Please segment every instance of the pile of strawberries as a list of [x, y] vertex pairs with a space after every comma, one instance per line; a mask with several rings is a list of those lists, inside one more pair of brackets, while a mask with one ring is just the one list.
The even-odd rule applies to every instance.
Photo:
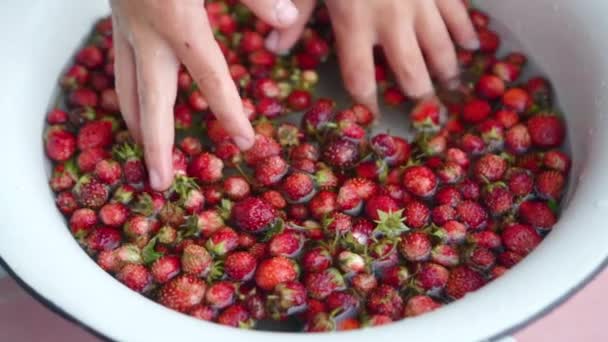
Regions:
[[[141, 149], [132, 143], [119, 112], [114, 82], [111, 22], [106, 18], [98, 22], [88, 44], [77, 53], [73, 64], [61, 80], [66, 102], [49, 112], [44, 146], [54, 166], [50, 181], [59, 210], [66, 216], [71, 233], [98, 265], [128, 287], [168, 307], [200, 319], [240, 328], [253, 328], [258, 320], [297, 318], [307, 332], [353, 329], [384, 324], [429, 312], [462, 297], [505, 273], [536, 247], [557, 222], [558, 208], [568, 177], [571, 159], [560, 150], [565, 138], [565, 123], [553, 108], [551, 85], [542, 77], [518, 81], [527, 59], [519, 52], [496, 58], [500, 37], [488, 28], [488, 16], [472, 8], [470, 12], [482, 42], [479, 52], [457, 51], [465, 82], [461, 88], [412, 104], [396, 87], [380, 51], [376, 54], [377, 79], [387, 104], [403, 108], [403, 125], [410, 123], [417, 133], [412, 142], [386, 133], [367, 136], [374, 115], [361, 104], [339, 110], [330, 98], [313, 99], [311, 92], [318, 80], [316, 67], [331, 54], [332, 36], [326, 9], [320, 5], [301, 42], [291, 55], [278, 57], [265, 50], [263, 41], [270, 28], [235, 1], [214, 1], [205, 6], [257, 134], [254, 148], [241, 153], [209, 110], [203, 97], [185, 68], [179, 71], [179, 94], [174, 113], [178, 136], [173, 153], [175, 179], [171, 188], [163, 193], [150, 190]], [[286, 115], [304, 110], [300, 126], [285, 122]]]

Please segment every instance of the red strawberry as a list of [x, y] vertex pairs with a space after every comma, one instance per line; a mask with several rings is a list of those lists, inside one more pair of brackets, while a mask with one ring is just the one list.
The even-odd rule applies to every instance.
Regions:
[[106, 159], [96, 163], [94, 173], [99, 180], [108, 185], [115, 185], [120, 179], [122, 175], [122, 171], [121, 167], [119, 163], [110, 159]]
[[356, 123], [364, 127], [368, 126], [372, 123], [374, 119], [374, 115], [370, 109], [364, 105], [360, 104], [354, 104], [351, 109], [354, 114], [356, 118]]
[[314, 194], [314, 184], [313, 180], [311, 176], [305, 173], [301, 172], [295, 172], [288, 176], [284, 179], [281, 187], [283, 192], [285, 196], [290, 202], [298, 203], [309, 200]]
[[571, 163], [570, 157], [563, 152], [558, 150], [552, 150], [544, 153], [543, 163], [547, 168], [562, 172], [563, 174], [567, 175], [570, 169]]
[[301, 111], [307, 109], [311, 106], [312, 101], [312, 97], [309, 91], [304, 90], [294, 89], [287, 98], [287, 102], [290, 108], [295, 111]]
[[92, 149], [87, 149], [83, 151], [78, 155], [77, 160], [78, 168], [83, 172], [93, 172], [97, 164], [103, 160], [108, 158], [109, 156], [108, 152], [104, 149], [100, 148], [90, 148]]
[[246, 179], [240, 176], [232, 176], [225, 179], [223, 183], [223, 189], [226, 196], [232, 200], [237, 201], [245, 198], [249, 196], [250, 192], [250, 186]]
[[272, 312], [273, 318], [278, 319], [285, 315], [289, 315], [293, 310], [302, 307], [306, 302], [307, 297], [305, 286], [296, 281], [291, 281], [279, 284], [275, 288], [272, 296], [267, 304]]
[[181, 259], [181, 265], [183, 272], [187, 274], [191, 274], [195, 276], [202, 276], [206, 275], [209, 271], [213, 260], [212, 257], [207, 250], [203, 246], [192, 244], [185, 247], [182, 254]]
[[461, 222], [468, 226], [471, 229], [478, 229], [484, 226], [487, 222], [487, 214], [486, 210], [477, 203], [472, 201], [462, 201], [457, 207], [457, 212]]
[[49, 182], [52, 189], [57, 192], [61, 191], [70, 190], [76, 184], [78, 177], [78, 171], [75, 164], [71, 161], [66, 162], [55, 165], [51, 178]]
[[262, 193], [261, 198], [264, 201], [268, 203], [276, 209], [284, 209], [287, 205], [287, 203], [285, 199], [281, 193], [277, 191], [273, 190], [269, 190]]
[[79, 203], [83, 206], [91, 208], [99, 208], [103, 206], [107, 201], [109, 197], [109, 191], [108, 187], [89, 175], [83, 175], [78, 181], [78, 182], [74, 188], [74, 192], [77, 198]]
[[207, 241], [206, 240], [205, 246], [208, 251], [218, 256], [222, 256], [238, 248], [239, 242], [239, 236], [232, 228], [228, 227], [222, 227], [213, 233]]
[[522, 124], [517, 124], [509, 129], [506, 134], [505, 139], [506, 148], [511, 152], [516, 153], [524, 153], [530, 148], [532, 144], [530, 134], [527, 127]]
[[455, 219], [456, 215], [456, 210], [450, 205], [441, 205], [434, 207], [431, 214], [433, 223], [437, 225], [442, 225], [448, 221]]
[[320, 131], [324, 129], [331, 120], [334, 113], [335, 107], [335, 102], [329, 99], [321, 98], [316, 101], [312, 106], [304, 115], [302, 118], [301, 126], [304, 131], [308, 134], [313, 135]]
[[157, 299], [162, 305], [178, 311], [184, 312], [198, 304], [203, 300], [207, 286], [202, 280], [190, 275], [182, 275], [172, 280], [166, 284], [159, 290]]
[[235, 203], [232, 209], [232, 219], [238, 228], [242, 229], [248, 232], [259, 232], [265, 229], [276, 219], [277, 215], [273, 207], [269, 204], [256, 197], [250, 197]]
[[424, 197], [430, 196], [435, 192], [437, 185], [437, 179], [432, 170], [424, 166], [411, 166], [404, 171], [403, 176], [403, 185], [407, 191], [417, 196]]
[[331, 166], [340, 169], [351, 168], [359, 159], [359, 150], [356, 144], [346, 139], [338, 138], [324, 144], [322, 153], [324, 161]]
[[69, 220], [69, 225], [70, 229], [74, 235], [79, 236], [83, 236], [87, 234], [97, 223], [97, 217], [96, 213], [92, 209], [86, 208], [79, 208], [74, 211], [71, 216]]
[[273, 290], [278, 284], [296, 280], [299, 274], [297, 263], [291, 259], [281, 256], [277, 256], [264, 260], [259, 264], [255, 274], [255, 281], [258, 287], [264, 290], [269, 291]]
[[473, 244], [490, 249], [496, 249], [501, 248], [502, 244], [500, 237], [495, 232], [487, 230], [476, 232], [471, 233], [468, 237], [468, 241]]
[[539, 195], [544, 198], [556, 200], [560, 198], [564, 188], [566, 180], [563, 174], [557, 171], [546, 171], [539, 174], [536, 179], [536, 190]]
[[304, 160], [302, 159], [308, 160], [317, 161], [319, 157], [319, 152], [316, 146], [309, 143], [303, 143], [293, 147], [290, 154], [292, 160]]
[[55, 202], [59, 210], [65, 215], [69, 215], [73, 213], [78, 207], [77, 201], [75, 197], [72, 192], [64, 191], [65, 192], [58, 193]]
[[184, 104], [177, 104], [174, 109], [174, 120], [176, 129], [189, 129], [192, 125], [193, 115], [192, 111], [188, 105]]
[[205, 152], [193, 158], [188, 167], [188, 174], [191, 176], [196, 178], [202, 182], [207, 183], [213, 183], [221, 179], [223, 175], [223, 168], [224, 166], [222, 160], [216, 156], [210, 153]]
[[442, 306], [442, 304], [436, 301], [430, 297], [425, 295], [417, 295], [408, 299], [408, 300], [405, 306], [404, 317], [413, 317], [421, 315], [432, 311]]
[[68, 100], [71, 106], [76, 108], [80, 107], [91, 108], [96, 107], [98, 102], [98, 98], [97, 93], [93, 90], [88, 88], [79, 88], [71, 92], [69, 96]]
[[257, 162], [270, 156], [279, 155], [281, 151], [280, 145], [272, 138], [267, 137], [262, 135], [256, 135], [255, 141], [253, 146], [248, 150], [244, 152], [243, 157], [246, 163], [250, 166], [254, 166]]
[[372, 290], [367, 301], [367, 309], [373, 314], [385, 315], [394, 319], [398, 319], [402, 317], [404, 306], [403, 300], [395, 288], [387, 285], [383, 284]]
[[78, 148], [82, 150], [99, 147], [108, 147], [112, 142], [112, 126], [111, 122], [104, 120], [99, 120], [97, 121], [90, 121], [84, 124], [80, 129], [78, 133]]
[[152, 264], [151, 268], [151, 272], [154, 279], [157, 283], [163, 284], [167, 282], [179, 274], [181, 269], [180, 266], [180, 261], [179, 257], [175, 256], [171, 256], [163, 256], [158, 259]]
[[479, 80], [476, 87], [477, 94], [482, 97], [487, 99], [492, 100], [502, 97], [505, 90], [505, 85], [503, 80], [495, 75], [491, 75], [487, 74], [482, 76]]
[[320, 191], [313, 197], [309, 203], [309, 209], [313, 218], [319, 220], [336, 209], [337, 207], [337, 196], [334, 192], [326, 191]]
[[427, 224], [431, 215], [430, 209], [423, 203], [415, 200], [413, 200], [405, 204], [403, 214], [405, 218], [405, 223], [408, 227], [416, 229], [422, 227]]
[[320, 272], [330, 267], [332, 263], [332, 257], [327, 249], [321, 247], [317, 247], [308, 251], [303, 255], [301, 263], [304, 271], [311, 273], [316, 272]]
[[555, 115], [546, 113], [541, 113], [529, 119], [527, 123], [528, 130], [529, 130], [532, 142], [534, 146], [542, 148], [552, 148], [559, 147], [563, 143], [566, 133], [563, 121]]
[[81, 49], [77, 54], [75, 58], [76, 62], [85, 66], [90, 69], [96, 68], [102, 65], [104, 61], [103, 58], [103, 54], [99, 48], [93, 45], [89, 45]]
[[81, 65], [75, 64], [69, 68], [65, 75], [61, 78], [60, 83], [65, 89], [77, 89], [82, 87], [88, 82], [89, 78], [89, 71], [85, 67]]
[[121, 240], [121, 236], [120, 232], [116, 229], [108, 227], [99, 227], [92, 230], [88, 235], [86, 241], [86, 245], [89, 250], [99, 252], [105, 250], [112, 250], [117, 248], [120, 244]]
[[102, 223], [109, 226], [114, 227], [119, 227], [123, 225], [127, 219], [129, 213], [129, 209], [123, 204], [118, 202], [116, 203], [108, 203], [103, 206], [99, 211], [99, 216]]
[[323, 300], [333, 292], [344, 290], [346, 286], [344, 278], [338, 270], [334, 268], [329, 268], [323, 271], [314, 273], [309, 273], [305, 278], [305, 284], [309, 297], [316, 299]]
[[[431, 253], [431, 260], [436, 263], [443, 266], [450, 267], [458, 265], [460, 263], [460, 259], [459, 252], [454, 246], [442, 244], [439, 244], [434, 247]], [[455, 239], [452, 236], [451, 239]]]
[[462, 242], [466, 237], [467, 227], [459, 221], [452, 220], [445, 223], [434, 232], [433, 235], [439, 238], [444, 243], [451, 243], [458, 244]]
[[123, 171], [127, 183], [136, 184], [142, 182], [145, 178], [145, 169], [142, 158], [142, 151], [135, 145], [131, 145], [125, 142], [125, 144], [118, 146], [114, 149], [114, 153], [122, 163]]
[[245, 307], [241, 304], [235, 304], [230, 306], [220, 313], [216, 321], [220, 324], [233, 327], [244, 328], [248, 328], [252, 327], [254, 323], [251, 318], [249, 313]]
[[516, 196], [526, 196], [532, 192], [534, 186], [534, 182], [533, 178], [527, 170], [523, 169], [510, 169], [507, 173], [508, 186], [510, 191]]
[[284, 109], [282, 104], [276, 99], [272, 98], [263, 98], [259, 100], [259, 101], [256, 107], [256, 112], [266, 118], [270, 119], [274, 119], [283, 114]]
[[365, 212], [368, 218], [375, 221], [380, 219], [379, 212], [390, 213], [398, 212], [399, 208], [397, 202], [390, 197], [385, 195], [378, 195], [370, 198], [367, 202], [365, 208]]
[[552, 89], [550, 84], [548, 80], [542, 77], [534, 77], [529, 79], [526, 85], [526, 89], [532, 98], [535, 103], [542, 108], [546, 108], [551, 106], [552, 100]]
[[392, 86], [385, 89], [382, 96], [386, 104], [390, 106], [398, 106], [406, 102], [407, 98], [399, 88], [395, 86]]
[[499, 215], [503, 214], [507, 212], [512, 208], [513, 204], [513, 196], [506, 186], [499, 184], [492, 184], [487, 186], [484, 192], [483, 197], [485, 204], [493, 215]]
[[431, 98], [422, 100], [417, 103], [410, 113], [410, 119], [414, 128], [423, 131], [434, 131], [438, 130], [442, 117], [445, 116], [445, 108], [437, 98], [433, 97]]
[[462, 120], [469, 123], [479, 123], [486, 119], [491, 113], [491, 108], [487, 101], [477, 99], [473, 99], [466, 103], [463, 109], [462, 116]]
[[57, 125], [66, 123], [69, 119], [68, 113], [58, 108], [53, 109], [47, 113], [47, 122], [51, 125]]
[[205, 294], [205, 301], [211, 308], [216, 309], [222, 309], [227, 307], [233, 304], [235, 300], [235, 285], [227, 281], [220, 281], [209, 286]]
[[420, 261], [428, 259], [431, 253], [432, 245], [428, 235], [423, 232], [409, 232], [403, 237], [399, 246], [402, 256], [406, 259], [410, 261]]
[[479, 198], [480, 194], [480, 189], [479, 185], [475, 182], [469, 179], [465, 179], [463, 182], [458, 185], [458, 187], [464, 199], [472, 200], [476, 200]]
[[510, 110], [503, 109], [498, 111], [494, 114], [494, 119], [500, 123], [504, 128], [508, 129], [512, 127], [518, 123], [519, 121], [519, 116], [517, 112]]
[[467, 257], [467, 261], [468, 265], [475, 269], [483, 271], [487, 270], [493, 267], [496, 260], [494, 253], [489, 249], [485, 247], [479, 246], [474, 246], [468, 253]]
[[305, 241], [302, 234], [291, 230], [287, 230], [273, 236], [268, 245], [269, 253], [274, 256], [294, 257], [301, 251]]
[[351, 283], [354, 289], [360, 293], [366, 295], [378, 285], [378, 282], [376, 278], [373, 274], [363, 273], [359, 273], [354, 275], [351, 279]]
[[252, 278], [255, 271], [257, 265], [257, 261], [251, 253], [244, 251], [239, 251], [228, 254], [224, 263], [224, 271], [227, 276], [231, 279], [238, 281], [244, 281], [248, 280]]
[[506, 61], [498, 61], [493, 65], [492, 69], [493, 73], [499, 77], [504, 81], [510, 83], [515, 81], [519, 78], [521, 71], [521, 67], [518, 65], [510, 63]]
[[187, 155], [191, 157], [200, 154], [202, 151], [202, 146], [201, 142], [198, 138], [191, 136], [185, 136], [181, 141], [179, 145], [182, 151], [184, 151]]
[[515, 65], [519, 67], [523, 67], [527, 62], [528, 61], [527, 57], [523, 54], [519, 52], [511, 52], [503, 59], [508, 63], [510, 63]]
[[526, 201], [521, 204], [519, 208], [519, 216], [523, 222], [543, 230], [550, 230], [557, 221], [555, 214], [553, 212], [545, 202], [535, 201]]
[[255, 179], [263, 186], [270, 186], [280, 182], [283, 177], [284, 177], [288, 170], [288, 165], [282, 157], [275, 155], [276, 156], [271, 156], [261, 160], [256, 164], [255, 171]]
[[217, 311], [208, 306], [202, 305], [197, 305], [190, 309], [189, 311], [189, 315], [198, 319], [206, 321], [212, 321], [216, 318], [217, 314]]
[[497, 51], [500, 45], [500, 37], [493, 31], [484, 28], [480, 28], [477, 33], [478, 34], [478, 38], [481, 44], [479, 50], [484, 53], [493, 54]]
[[151, 284], [152, 278], [151, 274], [145, 266], [138, 264], [127, 264], [119, 271], [116, 277], [120, 281], [128, 287], [137, 292], [144, 292], [148, 287]]
[[486, 181], [492, 182], [497, 181], [501, 179], [506, 170], [507, 164], [505, 160], [501, 157], [497, 155], [493, 154], [488, 154], [483, 156], [476, 162], [474, 172], [476, 178], [481, 181], [488, 182]]
[[508, 225], [502, 232], [502, 240], [505, 247], [509, 250], [523, 256], [528, 254], [542, 241], [542, 237], [530, 226], [516, 223]]
[[469, 158], [465, 152], [458, 148], [449, 148], [446, 152], [446, 162], [451, 162], [459, 165], [463, 167], [463, 168], [467, 168], [469, 166], [470, 162]]
[[457, 299], [464, 297], [468, 293], [476, 290], [483, 286], [485, 282], [482, 276], [477, 272], [466, 266], [461, 266], [451, 270], [446, 289], [446, 294], [450, 297]]
[[47, 155], [52, 161], [66, 161], [73, 155], [76, 149], [76, 139], [74, 135], [61, 126], [52, 126], [47, 130], [45, 147]]
[[451, 186], [447, 186], [438, 190], [435, 196], [435, 200], [437, 204], [442, 205], [449, 205], [453, 207], [457, 206], [462, 200], [462, 194], [455, 187]]
[[468, 153], [476, 155], [481, 154], [485, 148], [485, 144], [482, 138], [476, 135], [468, 133], [461, 138], [460, 142], [460, 146], [462, 150]]
[[430, 293], [435, 293], [442, 290], [446, 286], [450, 272], [449, 273], [448, 269], [440, 265], [433, 263], [424, 263], [419, 266], [415, 276], [415, 285], [423, 291]]
[[148, 235], [153, 227], [153, 221], [147, 217], [139, 215], [132, 215], [123, 226], [124, 233], [128, 237], [134, 239], [138, 237]]
[[503, 106], [507, 109], [515, 111], [521, 113], [529, 109], [531, 104], [531, 100], [527, 92], [520, 88], [511, 88], [503, 94], [502, 101]]

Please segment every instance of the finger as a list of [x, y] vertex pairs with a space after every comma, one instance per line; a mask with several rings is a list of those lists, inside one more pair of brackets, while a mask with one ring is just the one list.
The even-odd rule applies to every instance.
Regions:
[[445, 82], [456, 79], [459, 71], [458, 66], [455, 49], [445, 24], [437, 8], [433, 2], [423, 2], [421, 5], [421, 12], [416, 19], [416, 27], [418, 39], [430, 65], [439, 79]]
[[376, 116], [379, 112], [377, 97], [377, 87], [375, 79], [375, 72], [373, 54], [373, 42], [372, 34], [365, 30], [358, 31], [353, 29], [348, 28], [348, 25], [340, 25], [337, 21], [334, 25], [334, 29], [336, 37], [336, 44], [342, 76], [345, 86], [355, 102], [366, 105]]
[[275, 30], [269, 34], [266, 40], [266, 45], [267, 49], [276, 53], [284, 54], [294, 46], [300, 37], [314, 9], [316, 2], [315, 0], [293, 0], [294, 3], [298, 9], [299, 14], [296, 20], [289, 27]]
[[293, 24], [298, 19], [298, 10], [292, 1], [288, 0], [241, 0], [251, 11], [268, 24], [277, 28], [284, 28]]
[[413, 28], [408, 22], [412, 22], [406, 19], [398, 21], [388, 20], [384, 23], [380, 25], [380, 41], [384, 48], [386, 56], [398, 82], [405, 93], [414, 98], [420, 98], [434, 93], [432, 82]]
[[178, 36], [172, 36], [171, 40], [179, 57], [189, 70], [207, 101], [214, 114], [222, 124], [223, 128], [229, 133], [239, 148], [245, 150], [251, 147], [254, 141], [254, 133], [250, 123], [244, 113], [243, 105], [234, 82], [231, 77], [223, 55], [213, 36], [205, 15], [199, 14], [193, 14], [192, 18], [184, 19], [184, 25]]
[[163, 191], [171, 185], [173, 179], [172, 160], [172, 149], [174, 138], [173, 107], [175, 103], [177, 88], [177, 76], [179, 64], [171, 48], [159, 36], [148, 36], [135, 41], [135, 54], [139, 100], [139, 106], [141, 110], [140, 126], [142, 134], [145, 158], [149, 173], [150, 185], [156, 190]]
[[[122, 115], [134, 141], [140, 144], [142, 143], [139, 119], [139, 110], [137, 93], [136, 70], [133, 51], [131, 47], [124, 37], [120, 32], [114, 32], [114, 48], [115, 58], [114, 62], [115, 68], [115, 76], [116, 90]], [[114, 22], [113, 26], [115, 31], [118, 26]]]
[[480, 43], [466, 8], [461, 0], [437, 0], [437, 6], [449, 31], [454, 38], [455, 41], [462, 47], [469, 50], [478, 50]]

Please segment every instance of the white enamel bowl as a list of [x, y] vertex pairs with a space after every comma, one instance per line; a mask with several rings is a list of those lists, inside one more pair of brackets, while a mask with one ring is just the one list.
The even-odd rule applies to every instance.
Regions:
[[[13, 273], [34, 292], [86, 326], [111, 339], [123, 341], [199, 341], [203, 340], [283, 342], [287, 338], [291, 341], [329, 341], [339, 336], [334, 334], [291, 334], [238, 330], [196, 320], [172, 311], [133, 293], [99, 268], [83, 252], [71, 236], [53, 203], [53, 197], [47, 186], [48, 168], [41, 142], [44, 114], [51, 102], [57, 79], [66, 63], [96, 19], [109, 12], [105, 1], [52, 0], [24, 1], [4, 1], [0, 15], [0, 110], [1, 114], [0, 161], [0, 255]], [[473, 341], [496, 337], [528, 322], [562, 300], [589, 279], [603, 264], [608, 254], [608, 230], [605, 224], [608, 213], [608, 140], [607, 85], [608, 77], [607, 2], [590, 0], [579, 1], [561, 0], [485, 0], [478, 3], [511, 30], [523, 50], [534, 57], [554, 83], [563, 109], [567, 113], [569, 139], [574, 157], [573, 173], [563, 215], [552, 233], [533, 253], [505, 276], [463, 299], [433, 313], [386, 326], [340, 334], [350, 341], [392, 340], [413, 341]]]

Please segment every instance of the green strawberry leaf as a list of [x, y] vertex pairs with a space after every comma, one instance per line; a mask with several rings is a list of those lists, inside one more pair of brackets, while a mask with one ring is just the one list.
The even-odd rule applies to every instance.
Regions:
[[155, 246], [157, 241], [157, 237], [156, 236], [150, 240], [143, 249], [142, 252], [142, 258], [144, 263], [147, 264], [151, 264], [164, 255], [163, 253], [158, 252], [155, 250]]

